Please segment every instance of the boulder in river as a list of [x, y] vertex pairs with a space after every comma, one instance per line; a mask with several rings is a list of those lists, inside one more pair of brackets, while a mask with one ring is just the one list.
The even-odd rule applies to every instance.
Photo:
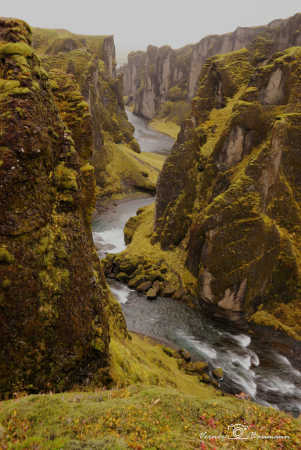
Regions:
[[145, 292], [150, 290], [152, 286], [152, 282], [151, 281], [148, 281], [144, 282], [137, 286], [136, 290], [139, 292]]

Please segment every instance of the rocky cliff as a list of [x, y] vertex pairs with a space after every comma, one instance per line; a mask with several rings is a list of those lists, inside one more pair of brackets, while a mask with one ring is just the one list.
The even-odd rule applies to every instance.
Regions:
[[[154, 191], [158, 173], [141, 161], [136, 154], [140, 152], [139, 146], [133, 135], [134, 128], [128, 121], [123, 102], [121, 77], [116, 75], [115, 62], [115, 48], [113, 36], [93, 36], [77, 35], [64, 30], [55, 30], [33, 29], [33, 45], [41, 58], [43, 67], [49, 72], [58, 71], [74, 76], [74, 80], [79, 86], [79, 91], [88, 104], [92, 120], [93, 146], [94, 150], [91, 160], [94, 166], [100, 196], [118, 194], [135, 190], [145, 190]], [[145, 172], [147, 176], [140, 175]], [[53, 84], [56, 90], [54, 78]]]
[[[111, 260], [107, 268], [118, 275], [119, 267], [128, 274], [129, 283], [136, 287], [149, 280], [156, 283], [156, 292], [173, 294], [178, 291], [177, 297], [195, 298], [198, 302], [216, 305], [223, 311], [243, 312], [250, 316], [257, 311], [253, 319], [260, 323], [271, 324], [301, 339], [301, 257], [300, 162], [301, 116], [300, 85], [301, 47], [293, 47], [270, 56], [270, 48], [260, 37], [249, 51], [245, 49], [208, 59], [202, 68], [197, 95], [193, 101], [191, 118], [185, 121], [171, 154], [164, 166], [159, 179], [155, 212], [149, 206], [126, 226], [130, 246], [127, 251]], [[143, 248], [143, 254], [136, 249]]]
[[0, 333], [1, 337], [0, 356], [0, 397], [7, 396], [17, 391], [35, 392], [66, 389], [77, 383], [94, 378], [105, 382], [108, 363], [110, 297], [93, 243], [90, 224], [91, 215], [94, 209], [96, 188], [93, 168], [87, 160], [91, 157], [93, 146], [93, 121], [87, 104], [73, 75], [55, 69], [48, 76], [31, 46], [31, 30], [26, 23], [13, 19], [0, 19], [0, 210]]
[[295, 45], [301, 45], [301, 14], [296, 14], [295, 16], [285, 20], [276, 20], [265, 26], [249, 28], [239, 28], [234, 32], [221, 35], [214, 35], [203, 38], [199, 43], [176, 50], [166, 47], [160, 48], [149, 46], [146, 52], [138, 52], [130, 53], [128, 57], [128, 64], [122, 67], [121, 71], [124, 75], [124, 90], [129, 102], [133, 102], [135, 114], [151, 119], [156, 116], [170, 119], [179, 123], [188, 112], [187, 103], [195, 95], [198, 81], [202, 67], [208, 57], [250, 47], [253, 41], [257, 39], [259, 46], [269, 47], [270, 54]]
[[[124, 95], [128, 97], [127, 102], [134, 104], [134, 113], [149, 119], [153, 118], [159, 111], [163, 102], [172, 102], [177, 105], [177, 111], [179, 119], [184, 118], [187, 107], [183, 102], [187, 99], [190, 61], [192, 52], [192, 45], [179, 50], [174, 50], [168, 46], [159, 48], [154, 46], [149, 46], [146, 52], [133, 52], [128, 55], [128, 64], [120, 69], [123, 74], [124, 90]], [[169, 104], [166, 104], [163, 112], [168, 113]]]

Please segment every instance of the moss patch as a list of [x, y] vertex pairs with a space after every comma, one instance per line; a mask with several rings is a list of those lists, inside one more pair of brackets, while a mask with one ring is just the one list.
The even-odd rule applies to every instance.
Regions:
[[155, 130], [162, 133], [167, 135], [174, 139], [176, 139], [178, 134], [180, 130], [180, 126], [174, 122], [156, 119], [153, 119], [149, 124], [150, 127]]
[[[199, 437], [204, 433], [212, 436], [222, 435], [232, 437], [232, 432], [228, 427], [236, 423], [244, 424], [250, 432], [255, 432], [259, 435], [287, 435], [291, 439], [282, 441], [283, 448], [292, 449], [299, 449], [300, 435], [300, 422], [285, 414], [273, 409], [260, 406], [250, 402], [226, 395], [222, 397], [220, 392], [198, 381], [198, 377], [185, 374], [177, 368], [176, 360], [166, 354], [161, 346], [150, 343], [147, 339], [132, 335], [132, 340], [125, 343], [113, 342], [113, 366], [120, 385], [110, 390], [78, 391], [60, 394], [30, 396], [0, 403], [0, 420], [5, 434], [0, 441], [10, 445], [17, 449], [22, 448], [34, 449], [38, 445], [46, 449], [79, 447], [120, 449], [124, 448], [191, 449], [201, 445], [205, 448], [213, 442]], [[223, 440], [223, 448], [250, 448], [250, 441]], [[257, 440], [260, 448], [278, 448], [278, 440]], [[257, 441], [252, 439], [251, 443], [257, 445]], [[128, 386], [133, 381], [135, 385]]]

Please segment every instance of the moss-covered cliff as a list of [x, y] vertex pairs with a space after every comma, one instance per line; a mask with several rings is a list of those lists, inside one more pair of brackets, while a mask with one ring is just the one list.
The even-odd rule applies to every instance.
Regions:
[[[0, 19], [0, 304], [0, 399], [14, 395], [15, 399], [0, 403], [0, 445], [4, 448], [152, 448], [189, 448], [200, 444], [200, 432], [207, 433], [209, 427], [221, 434], [227, 433], [230, 425], [239, 421], [254, 426], [259, 434], [288, 434], [290, 438], [287, 448], [298, 448], [300, 441], [300, 422], [278, 411], [255, 405], [248, 401], [225, 395], [208, 384], [201, 372], [203, 364], [184, 363], [182, 353], [167, 349], [134, 335], [128, 338], [121, 309], [108, 290], [99, 261], [92, 242], [90, 220], [95, 201], [95, 181], [93, 168], [88, 161], [93, 149], [93, 119], [75, 76], [59, 68], [52, 68], [48, 76], [31, 46], [31, 31], [26, 23], [13, 19]], [[177, 272], [181, 266], [187, 275], [185, 287], [194, 277], [185, 266], [186, 247], [175, 248], [170, 238], [160, 247], [164, 232], [158, 229], [152, 240], [160, 250], [156, 256], [167, 261], [144, 267], [144, 259], [140, 257], [146, 275], [151, 271], [157, 281]], [[140, 211], [127, 227], [127, 240], [145, 239], [145, 257], [151, 256], [153, 246], [149, 239], [153, 220], [152, 209]], [[293, 49], [288, 55], [281, 55], [272, 63], [291, 76], [292, 96], [297, 74], [291, 67], [292, 61], [298, 62], [299, 53]], [[190, 150], [196, 145], [199, 131], [191, 126], [184, 130], [165, 171], [171, 166], [181, 145], [184, 150], [187, 136], [191, 136]], [[97, 389], [89, 392], [53, 394], [73, 387], [84, 390], [92, 382], [97, 382]], [[285, 106], [276, 112], [285, 123], [288, 113]], [[100, 384], [115, 383], [114, 390], [99, 389]], [[132, 268], [126, 262], [122, 268], [125, 274], [133, 273]], [[293, 170], [287, 177], [292, 187], [295, 174]], [[293, 140], [299, 138], [296, 126], [290, 136]], [[45, 393], [49, 395], [28, 396], [27, 393]], [[165, 246], [171, 247], [171, 252], [164, 251]], [[294, 111], [292, 120], [299, 116]]]
[[75, 383], [94, 378], [104, 381], [107, 375], [109, 336], [109, 312], [112, 304], [92, 239], [90, 220], [95, 202], [95, 185], [94, 170], [87, 160], [91, 157], [93, 144], [92, 131], [92, 120], [89, 109], [72, 76], [55, 70], [48, 76], [31, 46], [31, 31], [26, 23], [12, 19], [0, 19], [0, 210], [0, 333], [1, 337], [0, 356], [0, 398], [21, 390], [32, 392], [67, 389]]
[[182, 297], [187, 295], [229, 311], [245, 312], [257, 322], [280, 328], [296, 338], [301, 338], [301, 269], [300, 148], [301, 131], [300, 86], [301, 48], [296, 46], [269, 57], [270, 49], [255, 40], [251, 50], [241, 50], [209, 59], [203, 67], [190, 119], [185, 122], [170, 156], [166, 161], [159, 179], [155, 212], [149, 206], [125, 229], [130, 235], [131, 244], [125, 252], [109, 261], [107, 270], [128, 272], [128, 278], [143, 276], [141, 281], [155, 280], [149, 265], [161, 267], [161, 273], [156, 275], [159, 285], [158, 292], [164, 293], [165, 284], [172, 283], [171, 292], [183, 288]]
[[[57, 84], [61, 84], [56, 78], [60, 79], [60, 74], [65, 74], [69, 81], [64, 90], [71, 90], [74, 84], [74, 96], [81, 94], [87, 102], [91, 118], [93, 137], [93, 153], [90, 159], [96, 170], [95, 173], [100, 196], [118, 194], [140, 190], [154, 192], [158, 175], [158, 171], [146, 164], [139, 156], [140, 148], [133, 136], [134, 127], [128, 121], [123, 102], [121, 77], [116, 77], [115, 62], [115, 48], [113, 36], [92, 36], [76, 35], [65, 30], [55, 30], [33, 29], [33, 45], [41, 58], [43, 67], [51, 74], [52, 86], [55, 96], [58, 92]], [[75, 107], [78, 103], [75, 98], [75, 104], [69, 101], [68, 112], [68, 118], [76, 124], [79, 112]], [[56, 103], [60, 109], [65, 107], [60, 100]], [[121, 159], [123, 164], [118, 164]], [[76, 95], [76, 89], [80, 92]], [[83, 122], [83, 130], [86, 126]]]
[[133, 52], [128, 55], [128, 64], [119, 70], [123, 75], [124, 93], [129, 104], [133, 104], [135, 113], [148, 119], [152, 119], [156, 115], [178, 122], [185, 118], [189, 108], [186, 102], [188, 95], [188, 86], [190, 62], [192, 51], [192, 45], [178, 50], [174, 50], [168, 46], [164, 46], [160, 48], [153, 46], [149, 46], [146, 52]]
[[172, 121], [178, 123], [189, 114], [189, 102], [196, 93], [197, 85], [201, 70], [208, 57], [238, 50], [246, 47], [249, 48], [256, 39], [259, 48], [265, 47], [271, 54], [289, 47], [301, 45], [301, 14], [297, 14], [291, 18], [283, 20], [276, 20], [265, 26], [253, 27], [239, 27], [234, 32], [221, 35], [212, 35], [201, 39], [198, 43], [174, 50], [167, 46], [159, 48], [150, 45], [146, 52], [131, 52], [128, 57], [128, 64], [122, 66], [121, 71], [124, 75], [124, 93], [128, 102], [133, 104], [135, 113], [149, 119], [157, 118], [163, 121]]

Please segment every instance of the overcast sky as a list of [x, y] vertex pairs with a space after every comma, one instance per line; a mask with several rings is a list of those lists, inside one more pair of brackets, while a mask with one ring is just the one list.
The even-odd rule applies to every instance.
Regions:
[[285, 18], [301, 11], [300, 0], [287, 0], [281, 1], [261, 0], [118, 0], [7, 0], [1, 0], [0, 16], [22, 18], [33, 26], [52, 28], [64, 28], [76, 33], [93, 34], [114, 34], [117, 50], [122, 51], [144, 49], [150, 44], [161, 46], [167, 44], [177, 48], [187, 44], [196, 42], [208, 34], [218, 34], [232, 31], [239, 26], [251, 26], [265, 24], [277, 18]]

